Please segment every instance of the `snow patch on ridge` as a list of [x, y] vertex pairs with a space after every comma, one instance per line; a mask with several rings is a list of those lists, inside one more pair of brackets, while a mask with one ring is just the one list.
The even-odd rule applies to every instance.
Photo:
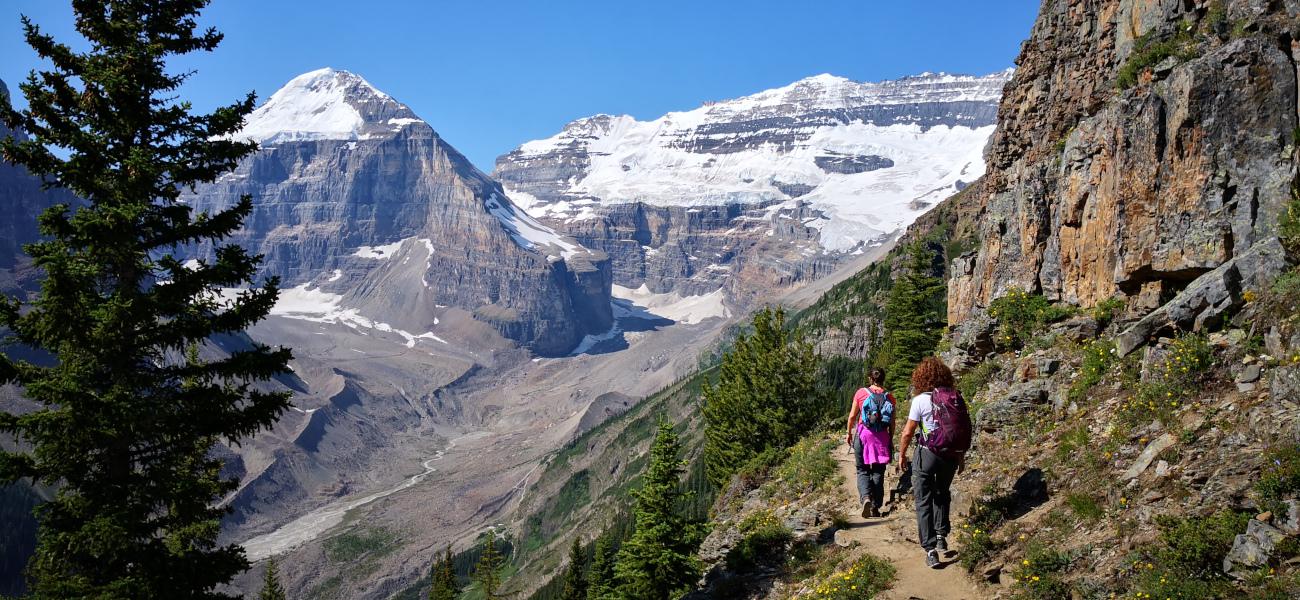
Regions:
[[354, 251], [353, 256], [370, 259], [385, 260], [392, 257], [406, 240], [400, 240], [389, 244], [378, 246], [360, 246]]
[[[394, 334], [402, 338], [406, 347], [414, 348], [419, 340], [423, 339], [448, 344], [446, 340], [439, 337], [431, 331], [419, 334], [414, 334], [394, 327], [387, 323], [375, 321], [362, 315], [354, 308], [346, 308], [342, 306], [343, 296], [323, 291], [308, 284], [303, 284], [290, 288], [281, 290], [276, 303], [268, 314], [285, 318], [346, 326], [355, 330], [367, 329]], [[220, 296], [227, 301], [245, 290], [236, 288], [222, 289]]]
[[639, 307], [643, 307], [651, 314], [687, 324], [698, 324], [709, 318], [729, 318], [732, 312], [724, 305], [725, 293], [721, 288], [707, 294], [691, 296], [683, 296], [675, 292], [665, 294], [653, 293], [644, 282], [639, 288], [634, 289], [613, 284], [611, 295], [616, 298], [629, 301]]
[[548, 253], [557, 252], [566, 259], [585, 253], [585, 249], [578, 245], [567, 240], [549, 227], [538, 222], [526, 212], [514, 205], [508, 199], [504, 200], [493, 192], [485, 203], [485, 207], [502, 225], [513, 238], [517, 244], [524, 248]]

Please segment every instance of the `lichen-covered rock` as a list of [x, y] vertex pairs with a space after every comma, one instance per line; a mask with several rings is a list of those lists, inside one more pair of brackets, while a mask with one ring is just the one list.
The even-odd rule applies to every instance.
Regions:
[[963, 371], [977, 364], [995, 351], [994, 334], [998, 323], [984, 311], [979, 310], [969, 318], [958, 323], [949, 334], [951, 345], [942, 357], [955, 371]]
[[988, 399], [981, 407], [975, 416], [976, 426], [982, 430], [992, 432], [1014, 424], [1047, 401], [1050, 382], [1046, 380], [1032, 380], [1013, 385], [1002, 393], [992, 389], [987, 393]]

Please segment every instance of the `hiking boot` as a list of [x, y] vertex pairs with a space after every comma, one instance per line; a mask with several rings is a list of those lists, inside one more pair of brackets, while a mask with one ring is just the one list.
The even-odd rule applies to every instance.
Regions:
[[873, 506], [869, 498], [862, 499], [861, 517], [865, 518], [869, 518], [873, 516], [871, 513], [873, 509]]
[[936, 569], [941, 568], [941, 561], [937, 550], [929, 550], [926, 555], [926, 564], [929, 568]]
[[937, 536], [935, 550], [939, 552], [947, 552], [949, 549], [944, 536]]

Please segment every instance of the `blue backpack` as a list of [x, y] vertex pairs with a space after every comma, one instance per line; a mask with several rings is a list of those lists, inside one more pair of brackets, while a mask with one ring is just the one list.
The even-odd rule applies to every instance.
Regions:
[[888, 400], [888, 392], [869, 390], [869, 394], [863, 401], [860, 413], [860, 423], [872, 431], [880, 431], [888, 428], [892, 420], [893, 406]]

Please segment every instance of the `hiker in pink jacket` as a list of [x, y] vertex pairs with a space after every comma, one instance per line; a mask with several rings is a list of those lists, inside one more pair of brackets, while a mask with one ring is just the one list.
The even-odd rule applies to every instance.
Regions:
[[875, 368], [870, 371], [871, 386], [860, 388], [855, 394], [848, 418], [848, 442], [854, 450], [858, 489], [862, 505], [861, 514], [864, 518], [880, 516], [884, 493], [884, 474], [891, 459], [893, 432], [893, 415], [895, 403], [893, 396], [883, 388], [884, 374], [883, 369]]

